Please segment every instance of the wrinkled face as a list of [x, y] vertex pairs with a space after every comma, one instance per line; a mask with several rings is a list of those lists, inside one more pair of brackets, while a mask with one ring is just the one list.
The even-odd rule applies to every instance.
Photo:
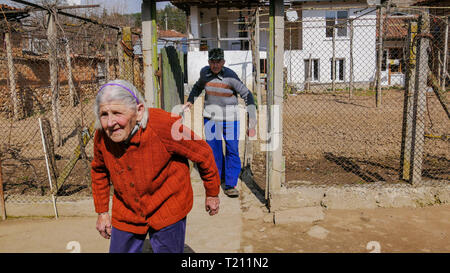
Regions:
[[144, 109], [143, 104], [138, 104], [136, 111], [118, 101], [111, 101], [99, 105], [99, 112], [100, 122], [103, 129], [108, 137], [113, 141], [117, 143], [120, 142], [125, 141], [128, 137], [136, 124], [136, 122], [141, 120], [143, 115]]
[[218, 74], [222, 69], [225, 63], [225, 60], [221, 59], [223, 60], [208, 60], [209, 65], [211, 70], [214, 74]]

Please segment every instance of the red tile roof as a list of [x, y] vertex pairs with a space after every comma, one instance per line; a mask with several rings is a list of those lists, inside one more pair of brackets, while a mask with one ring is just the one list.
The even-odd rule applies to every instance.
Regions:
[[408, 25], [407, 21], [403, 18], [388, 17], [386, 21], [385, 22], [385, 38], [388, 39], [394, 39], [405, 38], [408, 34]]
[[5, 10], [3, 11], [10, 10], [18, 10], [16, 11], [24, 10], [16, 7], [9, 6], [5, 4], [0, 4], [0, 10]]
[[186, 37], [186, 34], [184, 34], [174, 30], [158, 30], [158, 37], [163, 38], [181, 38]]

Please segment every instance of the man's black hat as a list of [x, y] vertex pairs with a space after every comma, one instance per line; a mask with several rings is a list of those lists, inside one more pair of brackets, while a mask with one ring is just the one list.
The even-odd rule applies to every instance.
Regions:
[[224, 53], [223, 49], [219, 48], [213, 48], [215, 49], [211, 49], [208, 53], [208, 59], [211, 60], [223, 60], [224, 58]]

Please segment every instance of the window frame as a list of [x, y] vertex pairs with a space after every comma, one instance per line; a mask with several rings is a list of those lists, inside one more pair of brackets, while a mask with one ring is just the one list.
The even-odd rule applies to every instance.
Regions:
[[[333, 36], [333, 28], [335, 28], [334, 35], [335, 33], [335, 38], [348, 38], [349, 32], [348, 30], [349, 26], [348, 22], [349, 16], [349, 10], [333, 10], [331, 11], [326, 11], [325, 18], [325, 37], [328, 38], [332, 38]], [[346, 21], [345, 26], [341, 27], [336, 27], [334, 26], [341, 23]], [[344, 12], [346, 15], [345, 17], [339, 16], [339, 14], [343, 14]], [[344, 34], [341, 32], [345, 32]]]
[[[345, 82], [346, 75], [345, 71], [346, 59], [344, 58], [335, 58], [335, 64], [338, 62], [342, 61], [342, 65], [338, 65], [336, 70], [336, 74], [340, 76], [337, 78], [334, 76], [333, 78], [333, 58], [330, 58], [330, 80], [333, 81]], [[341, 73], [342, 75], [342, 80], [340, 77]], [[339, 69], [340, 67], [341, 69], [341, 70]], [[342, 69], [342, 74], [341, 72]]]
[[304, 72], [305, 70], [304, 79], [306, 83], [308, 81], [308, 77], [311, 72], [308, 68], [309, 68], [309, 62], [311, 59], [312, 63], [311, 69], [313, 73], [310, 82], [319, 82], [320, 80], [320, 59], [316, 58], [310, 58], [312, 59], [306, 58], [308, 59], [304, 59]]

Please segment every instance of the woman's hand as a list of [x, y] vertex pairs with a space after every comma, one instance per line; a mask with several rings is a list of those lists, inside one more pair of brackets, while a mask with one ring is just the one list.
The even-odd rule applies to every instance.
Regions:
[[189, 110], [190, 110], [191, 106], [192, 108], [192, 103], [190, 102], [186, 102], [183, 106], [183, 112], [185, 112]]
[[96, 225], [96, 229], [99, 231], [100, 235], [106, 239], [110, 239], [111, 235], [111, 228], [112, 230], [111, 222], [110, 218], [109, 213], [105, 212], [107, 213], [102, 213], [98, 215], [98, 217]]
[[205, 208], [211, 217], [212, 216], [218, 213], [219, 209], [220, 200], [218, 196], [216, 197], [208, 197], [207, 195], [205, 202]]

